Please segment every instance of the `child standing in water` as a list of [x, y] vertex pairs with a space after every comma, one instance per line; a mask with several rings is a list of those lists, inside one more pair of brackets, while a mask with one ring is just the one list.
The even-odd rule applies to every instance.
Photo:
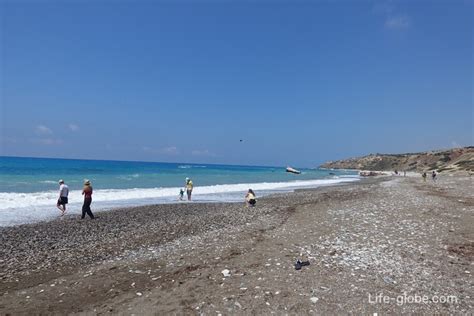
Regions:
[[181, 202], [184, 198], [184, 191], [181, 187], [179, 194], [179, 199]]

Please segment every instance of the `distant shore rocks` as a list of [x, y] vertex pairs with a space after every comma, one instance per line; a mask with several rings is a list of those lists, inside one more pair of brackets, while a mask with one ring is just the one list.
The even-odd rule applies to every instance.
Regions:
[[397, 170], [421, 172], [428, 172], [434, 170], [438, 172], [474, 172], [474, 146], [458, 148], [446, 150], [432, 151], [417, 153], [393, 154], [371, 154], [367, 156], [327, 162], [319, 167], [326, 169], [351, 169], [377, 171], [390, 171]]

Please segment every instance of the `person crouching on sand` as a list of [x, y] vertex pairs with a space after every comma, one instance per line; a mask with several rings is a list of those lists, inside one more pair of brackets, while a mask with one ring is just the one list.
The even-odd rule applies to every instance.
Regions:
[[250, 188], [245, 196], [246, 201], [246, 205], [247, 207], [251, 206], [255, 206], [256, 204], [256, 196], [253, 190], [251, 189]]
[[61, 212], [61, 216], [63, 216], [65, 214], [66, 210], [66, 204], [68, 204], [68, 195], [69, 191], [68, 187], [65, 183], [64, 180], [59, 180], [59, 186], [60, 184], [59, 191], [59, 197], [57, 203], [57, 207]]
[[84, 203], [82, 207], [82, 214], [81, 219], [85, 219], [85, 214], [87, 213], [91, 219], [94, 219], [94, 216], [92, 212], [90, 207], [92, 202], [92, 197], [93, 189], [89, 180], [85, 180], [84, 185], [83, 192], [82, 190], [82, 195], [84, 195]]

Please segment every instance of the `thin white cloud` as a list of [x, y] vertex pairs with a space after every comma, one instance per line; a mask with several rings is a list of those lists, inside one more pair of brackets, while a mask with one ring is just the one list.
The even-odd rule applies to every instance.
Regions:
[[72, 123], [71, 122], [68, 126], [69, 129], [74, 132], [79, 130], [79, 126], [76, 124]]
[[213, 157], [217, 156], [215, 154], [206, 149], [202, 150], [192, 150], [191, 154], [194, 156], [200, 156]]
[[384, 25], [386, 29], [393, 30], [400, 30], [409, 28], [412, 24], [411, 18], [399, 10], [397, 8], [393, 0], [379, 0], [373, 5], [372, 12], [378, 15], [385, 17]]
[[179, 151], [177, 147], [175, 146], [166, 147], [162, 148], [154, 148], [147, 146], [143, 146], [142, 149], [144, 152], [157, 154], [174, 155], [178, 155], [179, 153]]
[[50, 128], [44, 125], [41, 124], [36, 126], [35, 131], [38, 136], [38, 138], [34, 138], [30, 139], [31, 142], [37, 144], [50, 146], [53, 145], [59, 145], [63, 143], [62, 139], [61, 139], [54, 137], [53, 132]]
[[409, 28], [411, 25], [411, 21], [409, 17], [403, 15], [403, 16], [388, 17], [385, 22], [385, 27], [388, 29], [393, 30], [397, 30]]
[[36, 126], [35, 130], [38, 135], [51, 135], [53, 134], [52, 130], [48, 127], [44, 125], [39, 125], [37, 126]]
[[49, 145], [47, 146], [54, 145], [59, 145], [63, 143], [63, 142], [61, 139], [53, 138], [46, 137], [48, 138], [41, 138], [31, 139], [31, 142], [38, 144], [45, 145]]
[[178, 147], [172, 146], [171, 147], [167, 147], [162, 149], [161, 151], [166, 154], [171, 155], [175, 155], [179, 154], [179, 152], [177, 148]]

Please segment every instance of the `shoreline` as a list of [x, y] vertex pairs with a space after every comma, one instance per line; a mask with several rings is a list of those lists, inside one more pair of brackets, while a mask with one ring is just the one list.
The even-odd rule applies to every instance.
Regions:
[[[0, 273], [1, 313], [152, 313], [271, 313], [295, 313], [390, 312], [455, 313], [472, 310], [472, 290], [470, 286], [474, 245], [472, 233], [474, 196], [469, 190], [470, 178], [441, 177], [437, 183], [426, 182], [410, 177], [378, 177], [347, 184], [303, 190], [260, 198], [256, 208], [245, 208], [242, 203], [208, 203], [160, 204], [99, 213], [98, 219], [93, 221], [71, 219], [1, 228]], [[367, 293], [440, 293], [456, 295], [459, 299], [458, 304], [438, 305], [372, 305], [367, 300]], [[312, 264], [298, 272], [294, 270], [293, 264], [305, 252]], [[224, 278], [221, 272], [227, 268], [232, 276]]]
[[[315, 188], [336, 185], [344, 183], [360, 181], [360, 178], [337, 178], [301, 180], [286, 182], [252, 183], [246, 183], [215, 185], [197, 187], [194, 191], [192, 203], [238, 203], [242, 201], [246, 191], [249, 187], [261, 189], [254, 189], [261, 198], [271, 195], [283, 193], [290, 193], [301, 188], [310, 187]], [[95, 191], [93, 198], [92, 209], [94, 213], [99, 213], [130, 208], [154, 205], [191, 203], [185, 200], [181, 201], [177, 199], [179, 187], [173, 188], [143, 188], [123, 189], [125, 195], [136, 194], [135, 198], [124, 199], [111, 200], [110, 194], [117, 195], [119, 190], [104, 189]], [[55, 204], [56, 190], [47, 192], [25, 193], [10, 193], [16, 195], [31, 195], [33, 200], [28, 203], [35, 206], [30, 207], [24, 206], [19, 209], [1, 209], [2, 217], [0, 221], [0, 227], [9, 227], [57, 220], [59, 216]], [[81, 191], [75, 190], [70, 192], [67, 216], [80, 216], [83, 197], [80, 195]], [[35, 201], [37, 195], [46, 195], [38, 206]], [[227, 191], [231, 186], [233, 191]], [[10, 197], [14, 201], [19, 199]], [[166, 195], [161, 196], [162, 192]]]

